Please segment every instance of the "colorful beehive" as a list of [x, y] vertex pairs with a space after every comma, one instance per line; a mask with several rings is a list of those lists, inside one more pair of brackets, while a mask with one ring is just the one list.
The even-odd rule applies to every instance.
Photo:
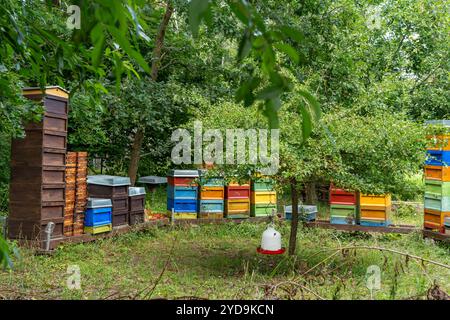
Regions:
[[251, 186], [251, 216], [255, 217], [260, 216], [267, 216], [272, 214], [272, 211], [274, 208], [276, 213], [277, 209], [277, 199], [276, 192], [274, 189], [274, 183], [272, 179], [268, 178], [259, 178], [252, 181]]
[[354, 225], [358, 223], [358, 213], [356, 207], [356, 193], [337, 188], [332, 185], [331, 184], [329, 193], [330, 215], [330, 223], [335, 224], [347, 224]]
[[389, 216], [391, 209], [391, 197], [389, 194], [383, 195], [372, 195], [360, 194], [360, 224], [364, 226], [386, 226], [390, 225]]
[[250, 204], [250, 184], [248, 183], [240, 184], [235, 182], [231, 182], [226, 186], [225, 191], [225, 198], [226, 196], [225, 205], [225, 214], [227, 218], [246, 218], [250, 217], [250, 213], [251, 209]]
[[[298, 205], [298, 207], [299, 219], [303, 221], [312, 221], [316, 220], [318, 211], [317, 206], [311, 205]], [[285, 219], [287, 220], [291, 220], [292, 218], [292, 205], [290, 205], [284, 207]]]
[[89, 198], [87, 202], [87, 206], [84, 218], [84, 233], [97, 234], [107, 232], [112, 230], [112, 203], [111, 199]]
[[449, 137], [450, 127], [450, 121], [446, 120], [434, 120], [432, 121], [427, 121], [427, 124], [436, 124], [441, 125], [446, 132], [442, 132], [437, 135], [427, 137], [428, 141], [427, 158], [425, 164], [425, 184], [424, 207], [424, 228], [435, 230], [446, 234], [445, 219], [450, 216], [450, 141]]
[[110, 199], [112, 203], [112, 226], [115, 227], [129, 224], [129, 209], [128, 190], [131, 183], [130, 178], [126, 177], [103, 175], [97, 175], [95, 176], [88, 176], [87, 180], [89, 196], [92, 197]]
[[174, 219], [196, 219], [198, 210], [198, 187], [197, 180], [199, 176], [198, 170], [171, 170], [168, 175], [167, 204], [167, 212], [168, 216]]
[[145, 197], [146, 193], [144, 187], [129, 187], [129, 225], [133, 225], [145, 222]]
[[224, 217], [225, 203], [225, 194], [224, 179], [219, 177], [206, 177], [206, 170], [199, 170], [201, 184], [199, 194], [199, 218], [204, 219], [221, 219]]

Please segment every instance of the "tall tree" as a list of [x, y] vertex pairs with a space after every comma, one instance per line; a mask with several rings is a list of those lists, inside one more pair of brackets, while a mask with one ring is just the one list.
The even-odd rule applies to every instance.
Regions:
[[[157, 34], [155, 41], [155, 46], [152, 57], [151, 76], [152, 81], [157, 81], [159, 69], [161, 64], [161, 57], [166, 31], [173, 13], [174, 9], [170, 0], [166, 4], [166, 9], [161, 21]], [[144, 126], [139, 126], [134, 137], [131, 152], [129, 170], [129, 176], [131, 180], [132, 185], [134, 185], [136, 180], [140, 157], [141, 150], [145, 132]]]

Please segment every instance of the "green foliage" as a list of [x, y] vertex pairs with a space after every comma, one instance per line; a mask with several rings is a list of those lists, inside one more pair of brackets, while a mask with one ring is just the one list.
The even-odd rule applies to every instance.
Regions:
[[299, 121], [293, 121], [295, 112], [289, 110], [284, 116], [281, 134], [281, 168], [283, 178], [295, 177], [298, 181], [305, 182], [313, 181], [320, 182], [334, 181], [339, 186], [353, 190], [374, 193], [394, 192], [403, 189], [406, 182], [406, 177], [412, 172], [418, 172], [425, 158], [424, 151], [425, 145], [423, 127], [405, 119], [403, 115], [396, 115], [386, 112], [377, 112], [372, 115], [362, 116], [352, 112], [343, 111], [325, 115], [321, 123], [303, 147], [291, 139], [301, 127]]
[[[244, 31], [238, 46], [237, 61], [241, 62], [249, 56], [254, 60], [258, 69], [254, 70], [250, 77], [242, 82], [236, 96], [237, 102], [243, 102], [246, 107], [257, 103], [267, 118], [270, 128], [279, 128], [278, 113], [282, 103], [281, 95], [292, 90], [293, 86], [291, 79], [281, 72], [281, 68], [285, 68], [295, 75], [294, 66], [301, 61], [297, 49], [292, 46], [292, 42], [302, 45], [303, 35], [298, 28], [278, 23], [268, 23], [253, 5], [246, 1], [240, 0], [226, 1], [232, 12], [244, 27]], [[303, 96], [308, 105], [299, 105], [303, 119], [302, 123], [303, 127], [301, 139], [306, 140], [311, 132], [313, 125], [313, 120], [317, 120], [320, 116], [320, 106], [317, 100], [305, 89], [298, 93]], [[215, 2], [206, 1], [191, 1], [189, 10], [190, 14], [190, 25], [194, 35], [198, 35], [200, 22], [204, 18], [209, 27], [212, 23], [210, 6]], [[279, 53], [287, 56], [292, 63], [285, 63], [278, 57]]]
[[7, 243], [5, 239], [0, 235], [0, 266], [4, 269], [7, 267], [11, 267], [12, 265], [11, 259], [9, 253], [9, 248]]

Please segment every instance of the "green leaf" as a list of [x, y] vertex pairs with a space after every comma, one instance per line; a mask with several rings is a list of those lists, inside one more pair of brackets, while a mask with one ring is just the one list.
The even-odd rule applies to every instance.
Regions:
[[194, 37], [198, 37], [199, 26], [201, 22], [209, 7], [209, 0], [192, 0], [189, 4], [189, 22], [191, 30], [192, 33]]
[[124, 51], [127, 54], [131, 57], [136, 60], [136, 61], [144, 70], [146, 72], [150, 73], [150, 68], [149, 66], [141, 54], [137, 51], [132, 48], [131, 45], [125, 35], [120, 32], [120, 30], [114, 27], [110, 26], [107, 26], [108, 30], [114, 38], [114, 39], [120, 46]]
[[312, 109], [315, 121], [317, 121], [320, 119], [321, 115], [321, 109], [320, 104], [317, 100], [312, 94], [307, 91], [302, 89], [298, 89], [298, 93], [306, 100], [310, 108]]
[[241, 0], [234, 0], [229, 3], [230, 8], [239, 20], [246, 25], [248, 25], [250, 20], [250, 13], [247, 7], [243, 4]]
[[290, 38], [298, 43], [302, 43], [303, 42], [305, 37], [304, 36], [303, 32], [299, 30], [289, 26], [281, 26], [279, 29], [285, 36]]
[[103, 30], [103, 29], [100, 23], [99, 23], [95, 25], [95, 26], [91, 31], [91, 37], [94, 47], [91, 55], [92, 63], [94, 67], [98, 67], [100, 63], [103, 51], [104, 51], [105, 40], [105, 36]]
[[268, 100], [276, 98], [280, 96], [283, 92], [282, 88], [281, 88], [277, 86], [269, 86], [260, 91], [257, 95], [257, 99], [262, 100]]
[[9, 256], [9, 248], [7, 242], [2, 238], [4, 237], [0, 236], [0, 265], [4, 268], [8, 267], [12, 267], [12, 263]]
[[252, 47], [252, 43], [251, 41], [249, 32], [246, 32], [243, 36], [240, 42], [238, 50], [238, 61], [242, 61], [244, 58], [248, 56]]
[[300, 58], [299, 55], [295, 49], [291, 46], [287, 44], [283, 43], [278, 43], [274, 44], [275, 49], [276, 48], [287, 55], [288, 56], [289, 56], [292, 61], [297, 64], [300, 62]]
[[279, 98], [277, 102], [277, 98], [272, 99], [268, 100], [265, 103], [265, 108], [264, 106], [263, 114], [267, 117], [270, 130], [271, 129], [278, 129], [279, 127], [279, 123], [278, 110], [281, 104], [279, 100]]

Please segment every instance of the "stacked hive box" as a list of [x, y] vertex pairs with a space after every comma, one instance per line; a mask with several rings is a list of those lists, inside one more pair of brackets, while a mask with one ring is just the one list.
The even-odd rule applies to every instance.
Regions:
[[391, 195], [368, 195], [360, 194], [360, 224], [364, 226], [386, 226], [390, 225], [389, 216], [391, 209]]
[[145, 197], [146, 193], [144, 187], [129, 187], [129, 225], [133, 225], [145, 222]]
[[[222, 219], [224, 216], [224, 203], [225, 193], [224, 180], [221, 178], [211, 178], [201, 177], [201, 185], [199, 191], [199, 219]], [[204, 170], [199, 170], [200, 176], [204, 175]]]
[[443, 126], [448, 133], [443, 132], [442, 134], [428, 137], [429, 143], [427, 151], [428, 157], [425, 166], [425, 188], [424, 211], [424, 227], [428, 229], [435, 230], [445, 233], [445, 221], [446, 217], [450, 217], [450, 121], [441, 120], [443, 121], [429, 121], [428, 124], [438, 124]]
[[112, 202], [110, 199], [92, 198], [87, 199], [87, 208], [85, 212], [84, 227], [84, 232], [92, 234], [97, 234], [106, 232], [110, 232], [112, 229]]
[[84, 225], [84, 213], [86, 209], [87, 197], [87, 152], [77, 152], [76, 180], [75, 204], [74, 225], [74, 235], [78, 235], [83, 233]]
[[267, 216], [272, 214], [272, 210], [277, 210], [277, 202], [276, 193], [274, 189], [274, 184], [272, 179], [266, 178], [259, 178], [251, 182], [251, 216], [255, 217], [260, 216]]
[[336, 188], [334, 186], [330, 186], [329, 205], [330, 203], [330, 222], [333, 224], [346, 224], [355, 225], [358, 220], [356, 202], [356, 194], [353, 192], [349, 192], [345, 190]]
[[168, 175], [167, 205], [167, 214], [174, 219], [197, 219], [198, 199], [198, 187], [196, 181], [199, 175], [197, 170], [172, 170]]
[[43, 120], [38, 123], [25, 123], [25, 139], [16, 139], [12, 140], [11, 155], [10, 211], [8, 222], [9, 238], [18, 239], [36, 240], [39, 246], [45, 246], [46, 239], [45, 228], [51, 221], [55, 224], [50, 245], [52, 249], [63, 236], [65, 193], [65, 168], [68, 106], [68, 92], [58, 87], [46, 87], [43, 92], [40, 88], [30, 88], [24, 89], [24, 96], [29, 99], [41, 102], [44, 109]]
[[[317, 206], [313, 205], [298, 205], [298, 208], [299, 220], [304, 221], [312, 221], [316, 220], [318, 211]], [[285, 206], [285, 219], [287, 220], [291, 220], [292, 218], [292, 205], [288, 205], [290, 206]]]
[[226, 187], [225, 198], [226, 196], [225, 205], [225, 213], [227, 218], [246, 218], [250, 217], [250, 184], [246, 183], [244, 184], [240, 184], [233, 182]]
[[89, 197], [109, 199], [112, 201], [112, 228], [124, 225], [128, 225], [129, 219], [129, 209], [128, 190], [131, 183], [129, 177], [124, 177], [104, 175], [99, 175], [95, 176], [88, 176], [87, 182]]
[[75, 210], [76, 188], [76, 176], [77, 156], [77, 152], [68, 152], [66, 156], [66, 165], [65, 176], [66, 182], [65, 197], [64, 220], [64, 236], [72, 236], [74, 229], [74, 214]]

